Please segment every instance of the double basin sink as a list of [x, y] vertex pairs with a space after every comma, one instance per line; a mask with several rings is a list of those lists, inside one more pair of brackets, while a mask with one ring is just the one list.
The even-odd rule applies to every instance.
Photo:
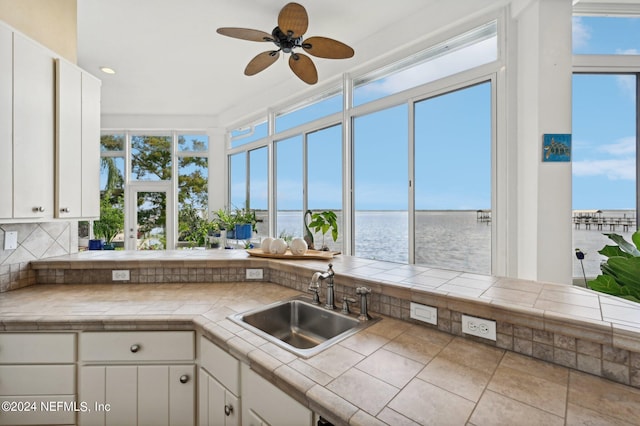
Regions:
[[378, 321], [380, 318], [362, 321], [353, 315], [334, 310], [329, 310], [323, 307], [312, 303], [304, 297], [297, 297], [229, 316], [229, 319], [259, 335], [269, 341], [303, 358], [307, 358], [312, 356]]

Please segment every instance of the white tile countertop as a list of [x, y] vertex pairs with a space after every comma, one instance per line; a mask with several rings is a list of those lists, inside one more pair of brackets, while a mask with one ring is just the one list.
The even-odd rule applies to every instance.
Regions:
[[[0, 319], [3, 330], [92, 329], [197, 329], [310, 408], [339, 424], [424, 424], [447, 422], [454, 424], [494, 424], [497, 414], [515, 424], [535, 418], [546, 424], [580, 424], [580, 419], [599, 419], [609, 423], [633, 424], [640, 415], [640, 345], [640, 309], [631, 304], [581, 288], [476, 275], [340, 256], [333, 258], [337, 289], [348, 295], [353, 286], [368, 285], [372, 288], [372, 311], [383, 320], [311, 358], [301, 359], [228, 320], [226, 316], [294, 295], [305, 289], [313, 272], [326, 269], [327, 261], [288, 261], [249, 258], [243, 250], [221, 251], [195, 252], [89, 252], [34, 262], [41, 281], [57, 279], [61, 284], [42, 284], [0, 294]], [[461, 312], [497, 321], [498, 342], [488, 342], [465, 335], [459, 328]], [[110, 270], [130, 267], [132, 283], [96, 282], [97, 274], [87, 284], [65, 284], [63, 280]], [[410, 300], [439, 308], [439, 326], [427, 326], [407, 318]], [[229, 278], [244, 277], [245, 268], [264, 268], [266, 279], [281, 285], [263, 282], [222, 282]]]

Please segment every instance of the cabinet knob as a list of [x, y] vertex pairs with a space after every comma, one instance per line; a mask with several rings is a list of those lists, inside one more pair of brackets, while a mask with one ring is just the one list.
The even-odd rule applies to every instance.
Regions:
[[131, 352], [134, 353], [138, 352], [140, 349], [140, 345], [136, 344], [135, 344], [131, 346], [130, 349]]
[[39, 212], [41, 213], [45, 211], [45, 208], [42, 206], [37, 206], [32, 208], [33, 212]]
[[179, 379], [181, 383], [185, 384], [186, 383], [189, 381], [189, 376], [187, 375], [181, 375]]
[[226, 404], [224, 407], [224, 411], [226, 416], [230, 416], [232, 414], [233, 410], [233, 406], [230, 404]]
[[66, 207], [62, 208], [59, 210], [63, 213], [70, 213], [70, 208]]

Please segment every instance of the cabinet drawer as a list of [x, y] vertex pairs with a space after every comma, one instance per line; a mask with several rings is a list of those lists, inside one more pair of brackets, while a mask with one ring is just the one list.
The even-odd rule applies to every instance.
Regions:
[[44, 395], [65, 394], [67, 395], [75, 393], [75, 365], [4, 365], [0, 367], [0, 395], [11, 395], [15, 396], [26, 395]]
[[239, 395], [240, 387], [239, 381], [240, 371], [240, 364], [238, 360], [204, 337], [201, 337], [200, 344], [200, 365], [210, 373], [214, 378], [235, 395]]
[[[0, 416], [0, 425], [64, 425], [75, 424], [75, 411], [80, 409], [80, 405], [75, 402], [75, 396], [66, 395], [64, 396], [2, 397], [8, 407], [21, 408], [19, 411], [11, 410], [4, 410]], [[24, 410], [28, 404], [29, 411]]]
[[0, 336], [0, 364], [61, 363], [71, 363], [75, 362], [75, 334], [71, 333], [2, 333]]
[[194, 361], [194, 333], [189, 331], [172, 332], [168, 331], [159, 331], [157, 332], [88, 332], [80, 334], [80, 358], [84, 361], [100, 361], [104, 362], [117, 361]]

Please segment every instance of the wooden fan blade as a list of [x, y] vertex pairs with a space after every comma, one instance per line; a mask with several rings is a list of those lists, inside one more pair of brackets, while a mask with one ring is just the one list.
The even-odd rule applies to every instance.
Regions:
[[297, 3], [291, 2], [284, 6], [281, 10], [278, 17], [278, 26], [282, 32], [286, 35], [291, 32], [293, 37], [297, 38], [303, 35], [307, 31], [308, 25], [308, 16], [305, 8], [301, 5]]
[[242, 28], [228, 27], [217, 28], [217, 33], [230, 37], [246, 40], [260, 42], [268, 41], [272, 41], [273, 38], [271, 34], [258, 30]]
[[325, 37], [311, 37], [306, 39], [302, 45], [303, 49], [308, 53], [314, 56], [323, 58], [334, 59], [342, 59], [349, 58], [354, 56], [354, 50], [349, 46], [339, 41]]
[[289, 65], [293, 72], [303, 81], [308, 84], [313, 84], [317, 83], [318, 79], [317, 71], [315, 66], [310, 58], [303, 54], [297, 53], [291, 55], [289, 59]]
[[250, 76], [254, 75], [262, 71], [268, 67], [272, 64], [278, 59], [279, 55], [279, 51], [267, 51], [259, 54], [252, 59], [247, 65], [244, 72], [245, 75]]

